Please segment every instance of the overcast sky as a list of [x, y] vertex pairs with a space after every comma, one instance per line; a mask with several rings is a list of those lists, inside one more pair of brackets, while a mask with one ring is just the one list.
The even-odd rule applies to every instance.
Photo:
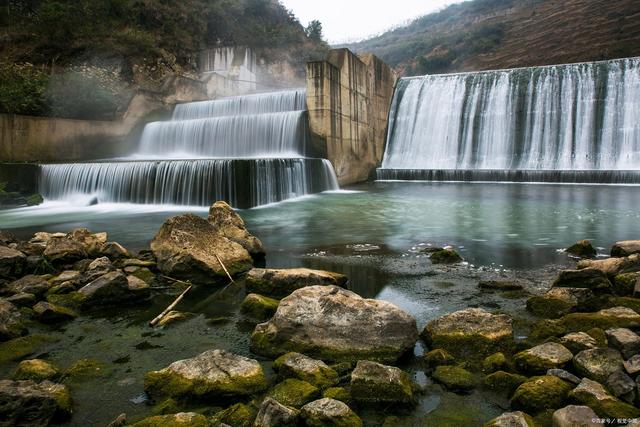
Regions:
[[316, 19], [321, 21], [326, 39], [332, 44], [359, 40], [384, 31], [392, 27], [431, 12], [439, 10], [449, 4], [460, 2], [462, 0], [281, 0], [281, 3], [294, 12], [304, 26], [310, 21]]

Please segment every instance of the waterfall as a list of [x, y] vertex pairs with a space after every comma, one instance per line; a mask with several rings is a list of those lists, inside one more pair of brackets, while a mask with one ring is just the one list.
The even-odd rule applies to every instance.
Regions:
[[[531, 176], [542, 177], [541, 171], [572, 171], [577, 178], [575, 171], [584, 171], [583, 176], [588, 180], [588, 171], [640, 171], [640, 58], [612, 61], [445, 75], [435, 75], [401, 79], [396, 90], [391, 110], [386, 152], [378, 177], [388, 179], [411, 175], [407, 170], [464, 170], [539, 171]], [[638, 180], [637, 173], [628, 173], [624, 179]], [[415, 173], [424, 177], [425, 173]]]
[[217, 200], [225, 200], [236, 207], [246, 208], [277, 202], [287, 199], [339, 188], [333, 167], [328, 160], [305, 157], [308, 132], [305, 91], [299, 90], [242, 96], [209, 101], [182, 104], [175, 107], [171, 121], [149, 123], [145, 126], [137, 152], [129, 158], [86, 163], [53, 164], [41, 166], [40, 191], [48, 200], [75, 200], [79, 195], [88, 197], [100, 203], [123, 203], [197, 205], [206, 206]]

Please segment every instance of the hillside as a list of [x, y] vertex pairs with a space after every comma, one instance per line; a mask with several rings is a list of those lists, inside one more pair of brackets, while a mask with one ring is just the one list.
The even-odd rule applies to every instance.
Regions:
[[371, 39], [346, 46], [357, 52], [371, 52], [381, 57], [403, 75], [413, 75], [507, 68], [609, 59], [633, 56], [640, 56], [640, 1], [634, 0], [473, 0], [450, 6], [440, 12], [424, 16], [403, 27], [398, 28]]
[[[40, 115], [107, 117], [128, 97], [128, 92], [136, 88], [154, 89], [159, 86], [165, 77], [172, 74], [193, 75], [197, 69], [198, 52], [207, 48], [233, 46], [251, 47], [265, 64], [286, 60], [302, 74], [306, 61], [323, 55], [328, 46], [315, 34], [308, 34], [296, 17], [276, 0], [10, 0], [0, 10], [0, 111]], [[93, 103], [94, 109], [69, 105], [60, 107], [60, 101], [69, 98], [80, 103]]]

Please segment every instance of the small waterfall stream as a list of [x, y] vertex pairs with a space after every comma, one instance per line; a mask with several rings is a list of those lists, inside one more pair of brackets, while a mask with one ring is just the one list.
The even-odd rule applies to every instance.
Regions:
[[[640, 57], [611, 61], [448, 75], [433, 75], [403, 79], [399, 82], [391, 109], [386, 152], [377, 176], [381, 179], [457, 179], [464, 175], [467, 179], [498, 180], [506, 179], [578, 182], [619, 182], [640, 181], [640, 151]], [[602, 171], [621, 171], [616, 174]]]
[[237, 207], [247, 208], [338, 188], [335, 172], [328, 160], [305, 157], [308, 132], [305, 92], [299, 90], [234, 97], [217, 100], [182, 104], [175, 107], [172, 120], [150, 123], [145, 126], [137, 153], [126, 159], [85, 163], [53, 164], [41, 165], [40, 192], [48, 200], [69, 200], [84, 196], [100, 203], [129, 203], [195, 205], [205, 206], [222, 199]]

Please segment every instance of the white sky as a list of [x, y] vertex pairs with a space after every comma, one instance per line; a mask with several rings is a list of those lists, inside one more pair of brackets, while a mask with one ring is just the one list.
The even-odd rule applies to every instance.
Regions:
[[450, 4], [459, 2], [462, 0], [280, 0], [283, 5], [294, 12], [303, 25], [307, 25], [309, 21], [316, 19], [322, 21], [325, 38], [332, 44], [363, 39], [428, 13], [436, 11]]

